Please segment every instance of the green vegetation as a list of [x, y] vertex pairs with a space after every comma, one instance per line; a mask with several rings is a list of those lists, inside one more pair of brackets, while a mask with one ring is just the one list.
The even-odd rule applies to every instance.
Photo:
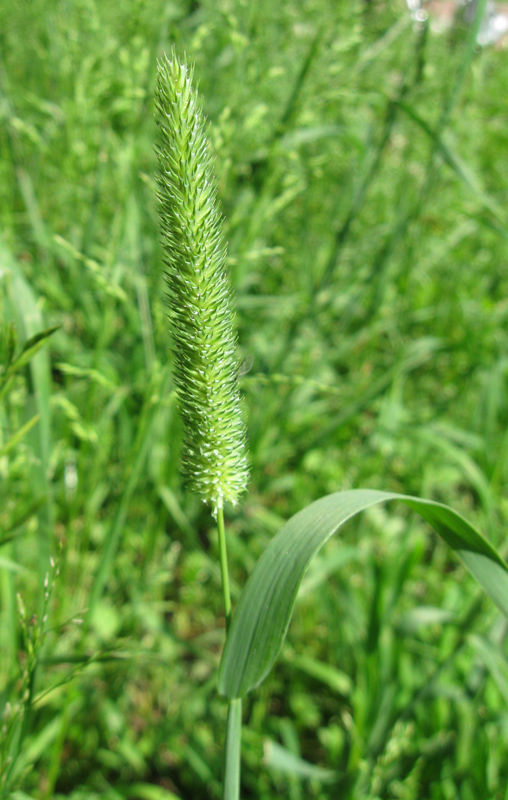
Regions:
[[[252, 473], [248, 496], [226, 514], [233, 607], [256, 560], [285, 521], [322, 495], [363, 486], [451, 503], [503, 552], [508, 518], [508, 304], [506, 184], [506, 60], [501, 50], [476, 51], [473, 28], [457, 27], [443, 36], [413, 26], [402, 4], [261, 1], [96, 3], [91, 0], [15, 5], [0, 1], [0, 365], [0, 757], [3, 798], [169, 799], [220, 798], [226, 707], [217, 690], [217, 672], [224, 639], [218, 540], [205, 505], [183, 487], [179, 465], [183, 435], [175, 403], [156, 216], [153, 93], [157, 57], [173, 45], [194, 64], [211, 129], [237, 312], [241, 356], [254, 364], [241, 380], [247, 411]], [[426, 524], [403, 505], [376, 506], [352, 522], [315, 557], [306, 575], [282, 654], [263, 686], [245, 699], [242, 750], [242, 798], [320, 798], [506, 800], [508, 779], [508, 670], [505, 620]]]

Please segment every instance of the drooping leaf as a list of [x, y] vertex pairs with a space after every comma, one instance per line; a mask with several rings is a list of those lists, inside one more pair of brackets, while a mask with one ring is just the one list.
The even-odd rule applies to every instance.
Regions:
[[372, 490], [353, 490], [329, 495], [313, 503], [291, 518], [274, 538], [258, 562], [242, 594], [232, 621], [220, 667], [219, 680], [219, 692], [231, 699], [242, 697], [265, 678], [279, 653], [287, 632], [299, 586], [311, 560], [331, 536], [347, 521], [362, 511], [382, 502], [398, 500], [419, 513], [449, 545], [495, 603], [508, 617], [508, 568], [496, 550], [460, 515], [445, 505], [413, 497]]

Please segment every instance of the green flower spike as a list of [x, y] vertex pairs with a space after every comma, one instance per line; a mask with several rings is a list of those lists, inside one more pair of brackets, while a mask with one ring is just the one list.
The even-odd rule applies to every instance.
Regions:
[[175, 382], [185, 429], [183, 466], [190, 485], [217, 511], [226, 500], [235, 503], [246, 487], [248, 476], [245, 429], [240, 402], [236, 348], [237, 343], [230, 287], [226, 272], [226, 247], [212, 166], [212, 153], [198, 96], [192, 85], [193, 69], [178, 61], [173, 50], [170, 60], [166, 55], [159, 61], [155, 99], [160, 142], [156, 148], [159, 167], [157, 174], [159, 209], [168, 291], [167, 296], [175, 362]]

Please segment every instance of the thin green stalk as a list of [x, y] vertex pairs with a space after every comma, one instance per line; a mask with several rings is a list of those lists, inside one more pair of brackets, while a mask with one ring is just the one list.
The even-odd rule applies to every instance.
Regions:
[[241, 727], [242, 723], [242, 700], [239, 698], [228, 701], [228, 708], [225, 749], [224, 758], [224, 771], [223, 800], [239, 800], [240, 776]]
[[217, 512], [218, 539], [219, 541], [219, 553], [222, 581], [222, 588], [226, 628], [227, 632], [229, 629], [231, 618], [231, 604], [229, 580], [226, 539], [225, 532], [223, 511], [223, 507], [219, 506]]
[[[224, 767], [223, 800], [238, 800], [239, 796], [242, 711], [241, 699], [235, 699], [228, 702], [225, 749], [224, 754]], [[217, 506], [217, 521], [223, 598], [226, 628], [226, 635], [230, 628], [231, 616], [231, 604], [226, 539], [222, 504]]]

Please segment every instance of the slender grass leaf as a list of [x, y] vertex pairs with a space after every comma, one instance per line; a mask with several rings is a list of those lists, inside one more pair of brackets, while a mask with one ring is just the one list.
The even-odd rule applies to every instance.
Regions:
[[5, 334], [5, 354], [3, 367], [6, 371], [8, 369], [14, 357], [16, 349], [17, 340], [16, 329], [12, 322], [7, 326], [7, 330]]
[[333, 691], [345, 696], [351, 695], [353, 687], [352, 680], [348, 675], [335, 667], [322, 661], [306, 656], [297, 656], [293, 655], [288, 660], [290, 664], [305, 673], [312, 678], [326, 685]]
[[483, 188], [479, 179], [473, 172], [460, 158], [418, 113], [408, 104], [401, 100], [398, 105], [434, 143], [437, 151], [444, 161], [453, 171], [461, 182], [466, 186], [482, 205], [492, 213], [498, 222], [506, 229], [506, 221], [503, 210], [499, 205]]
[[0, 457], [2, 457], [12, 450], [22, 441], [25, 436], [34, 426], [38, 421], [41, 415], [37, 414], [26, 423], [9, 439], [0, 448]]
[[81, 378], [89, 380], [94, 383], [109, 391], [117, 390], [118, 386], [97, 370], [93, 369], [84, 369], [64, 362], [60, 362], [55, 365], [64, 375], [71, 375], [77, 378]]
[[300, 583], [312, 559], [320, 549], [343, 524], [359, 513], [381, 502], [398, 500], [420, 514], [449, 545], [495, 603], [508, 617], [508, 568], [496, 550], [462, 517], [447, 506], [418, 498], [373, 490], [353, 490], [329, 495], [313, 503], [290, 519], [274, 538], [258, 562], [243, 592], [233, 619], [221, 663], [219, 675], [219, 692], [231, 699], [241, 697], [261, 683], [271, 669], [285, 639]]
[[39, 332], [32, 336], [26, 341], [20, 354], [10, 363], [8, 371], [10, 373], [17, 371], [27, 364], [40, 349], [49, 337], [61, 327], [58, 325]]
[[267, 740], [264, 747], [264, 755], [265, 761], [268, 767], [290, 775], [295, 775], [305, 779], [316, 780], [322, 783], [335, 783], [340, 777], [337, 772], [316, 766], [295, 755], [285, 748], [273, 741]]

